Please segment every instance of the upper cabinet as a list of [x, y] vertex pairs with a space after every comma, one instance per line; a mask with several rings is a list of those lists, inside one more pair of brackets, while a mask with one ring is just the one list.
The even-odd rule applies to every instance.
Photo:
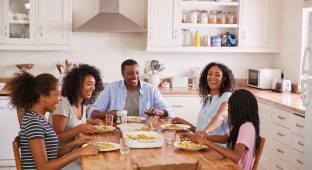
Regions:
[[151, 47], [175, 47], [179, 46], [179, 38], [178, 34], [179, 28], [179, 15], [178, 17], [179, 10], [179, 6], [180, 0], [149, 0], [148, 3], [148, 46]]
[[3, 38], [0, 45], [0, 49], [5, 50], [51, 50], [66, 49], [70, 45], [71, 35], [71, 0], [2, 0], [3, 2], [2, 10], [0, 14], [1, 15], [2, 23], [0, 31]]
[[71, 1], [67, 0], [39, 0], [39, 16], [38, 14], [39, 20], [38, 24], [39, 32], [38, 31], [39, 36], [38, 43], [41, 44], [68, 44], [70, 43], [71, 29], [72, 22], [71, 24], [72, 17], [71, 13]]
[[280, 10], [281, 0], [233, 0], [229, 2], [204, 1], [170, 0], [148, 0], [148, 37], [147, 50], [150, 51], [205, 52], [279, 52], [280, 26]]

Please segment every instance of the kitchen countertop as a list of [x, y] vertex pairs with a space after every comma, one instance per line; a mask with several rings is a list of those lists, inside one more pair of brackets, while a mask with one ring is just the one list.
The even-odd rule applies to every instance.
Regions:
[[[239, 87], [245, 89], [246, 89], [252, 92], [257, 98], [257, 100], [283, 109], [283, 108], [295, 113], [296, 114], [302, 116], [304, 116], [305, 110], [302, 104], [302, 101], [299, 94], [291, 93], [281, 93], [275, 92], [271, 90], [264, 90], [248, 87]], [[164, 95], [198, 95], [198, 90], [190, 88], [159, 88], [160, 92]]]

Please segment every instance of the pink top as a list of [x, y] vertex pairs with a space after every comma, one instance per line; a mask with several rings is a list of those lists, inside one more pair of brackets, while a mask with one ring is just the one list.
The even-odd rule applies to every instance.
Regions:
[[238, 163], [238, 164], [242, 169], [247, 170], [251, 170], [253, 162], [254, 151], [255, 147], [255, 133], [256, 135], [255, 129], [252, 123], [251, 122], [247, 122], [243, 124], [242, 124], [239, 130], [238, 136], [236, 144], [238, 143], [242, 144], [246, 146], [246, 148], [241, 158]]

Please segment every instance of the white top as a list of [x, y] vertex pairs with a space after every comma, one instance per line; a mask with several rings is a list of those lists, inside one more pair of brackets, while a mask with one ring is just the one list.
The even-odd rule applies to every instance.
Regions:
[[81, 124], [85, 124], [86, 122], [86, 108], [88, 108], [84, 105], [82, 106], [83, 108], [83, 114], [81, 118], [82, 119], [78, 119], [74, 113], [67, 97], [62, 97], [62, 101], [58, 104], [56, 109], [55, 112], [52, 113], [52, 115], [60, 115], [66, 117], [67, 119], [66, 125], [64, 131], [68, 130], [69, 129], [73, 128]]

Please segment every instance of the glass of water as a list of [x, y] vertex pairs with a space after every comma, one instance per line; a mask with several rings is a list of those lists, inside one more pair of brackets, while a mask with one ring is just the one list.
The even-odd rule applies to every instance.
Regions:
[[176, 138], [176, 131], [174, 130], [165, 130], [165, 142], [169, 144], [171, 144], [175, 142]]
[[128, 154], [130, 150], [130, 148], [125, 141], [125, 139], [124, 138], [120, 138], [120, 153], [123, 154]]
[[156, 130], [157, 128], [158, 120], [158, 116], [151, 116], [150, 119], [150, 126], [152, 130]]

